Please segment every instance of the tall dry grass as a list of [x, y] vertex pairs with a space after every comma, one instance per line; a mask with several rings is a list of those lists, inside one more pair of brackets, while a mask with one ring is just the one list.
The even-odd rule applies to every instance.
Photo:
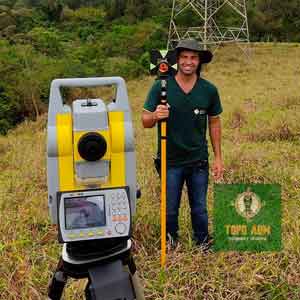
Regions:
[[[278, 183], [282, 185], [283, 225], [283, 251], [279, 253], [243, 253], [231, 252], [206, 254], [192, 245], [189, 211], [186, 194], [183, 195], [180, 219], [180, 230], [181, 243], [177, 250], [168, 254], [167, 272], [160, 271], [159, 182], [151, 161], [156, 147], [156, 130], [146, 130], [141, 127], [140, 117], [143, 103], [153, 78], [144, 78], [128, 83], [134, 123], [136, 140], [138, 181], [142, 189], [142, 197], [138, 203], [138, 211], [135, 217], [134, 242], [134, 255], [145, 290], [146, 299], [157, 300], [243, 299], [248, 300], [267, 299], [300, 300], [300, 205], [299, 201], [300, 181], [300, 122], [300, 93], [299, 84], [300, 46], [288, 44], [255, 44], [252, 61], [248, 65], [240, 52], [233, 48], [221, 48], [214, 61], [206, 69], [204, 76], [218, 86], [224, 109], [222, 116], [223, 132], [223, 151], [226, 168], [224, 183]], [[45, 154], [46, 115], [34, 123], [24, 123], [4, 137], [0, 138], [0, 299], [11, 300], [45, 299], [48, 282], [56, 265], [60, 252], [60, 246], [56, 241], [56, 231], [48, 220]], [[84, 282], [74, 280], [69, 283], [63, 299], [83, 299]], [[208, 197], [209, 216], [212, 216], [213, 199], [212, 195], [213, 187], [211, 181]], [[210, 218], [210, 229], [212, 229], [212, 219]]]

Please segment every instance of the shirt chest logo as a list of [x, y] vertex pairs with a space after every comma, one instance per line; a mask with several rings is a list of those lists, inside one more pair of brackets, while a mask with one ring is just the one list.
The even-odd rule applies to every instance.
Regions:
[[205, 115], [206, 114], [206, 110], [205, 109], [201, 109], [197, 108], [195, 109], [194, 110], [194, 114], [197, 115]]

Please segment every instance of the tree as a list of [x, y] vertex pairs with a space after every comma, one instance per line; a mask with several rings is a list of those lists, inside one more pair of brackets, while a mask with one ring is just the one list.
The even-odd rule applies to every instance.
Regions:
[[127, 2], [126, 0], [105, 0], [104, 2], [104, 6], [107, 12], [106, 19], [109, 21], [113, 20], [120, 17], [124, 16]]
[[61, 21], [63, 16], [63, 9], [64, 7], [63, 0], [47, 0], [47, 10], [48, 16], [50, 21]]
[[132, 23], [142, 19], [150, 16], [151, 14], [151, 12], [152, 4], [150, 0], [128, 0], [127, 3], [126, 10], [126, 14], [129, 19]]
[[259, 40], [265, 40], [292, 41], [300, 41], [300, 21], [299, 23], [300, 15], [300, 0], [291, 0], [287, 1], [275, 0], [255, 0], [249, 5], [250, 9], [249, 21], [250, 29], [255, 38]]
[[0, 36], [7, 37], [5, 38], [10, 38], [14, 35], [13, 34], [17, 32], [18, 28], [23, 26], [23, 24], [28, 18], [30, 19], [32, 14], [32, 10], [27, 8], [23, 7], [23, 4], [16, 0], [9, 1], [1, 0], [0, 3]]

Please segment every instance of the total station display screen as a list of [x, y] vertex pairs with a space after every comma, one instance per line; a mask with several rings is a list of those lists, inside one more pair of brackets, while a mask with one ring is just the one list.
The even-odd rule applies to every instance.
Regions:
[[64, 198], [65, 214], [65, 225], [67, 230], [76, 229], [80, 229], [97, 227], [106, 226], [105, 207], [104, 195], [99, 195], [97, 196], [92, 196], [68, 198]]

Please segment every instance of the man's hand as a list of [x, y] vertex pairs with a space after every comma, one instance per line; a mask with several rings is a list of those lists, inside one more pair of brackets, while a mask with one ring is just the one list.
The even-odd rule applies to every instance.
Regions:
[[154, 112], [155, 121], [157, 121], [165, 119], [169, 117], [169, 110], [168, 105], [158, 105], [156, 108], [156, 110]]
[[159, 105], [157, 106], [155, 111], [153, 112], [149, 112], [151, 111], [144, 110], [142, 114], [142, 121], [144, 128], [153, 128], [151, 127], [155, 126], [156, 122], [161, 120], [166, 119], [169, 117], [169, 108], [168, 104], [166, 105]]
[[219, 181], [219, 180], [223, 179], [224, 169], [224, 165], [222, 159], [215, 159], [212, 166], [212, 171], [213, 177], [215, 181]]

